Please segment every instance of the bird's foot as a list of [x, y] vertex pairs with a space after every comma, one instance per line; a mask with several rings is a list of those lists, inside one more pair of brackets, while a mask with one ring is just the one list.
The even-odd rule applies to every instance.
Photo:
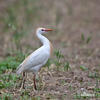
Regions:
[[23, 91], [21, 90], [25, 89], [24, 83], [22, 83], [20, 88], [19, 91]]

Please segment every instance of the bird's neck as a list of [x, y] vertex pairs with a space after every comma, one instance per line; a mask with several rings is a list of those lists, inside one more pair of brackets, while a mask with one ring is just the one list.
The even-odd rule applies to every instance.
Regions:
[[37, 33], [37, 36], [40, 40], [44, 46], [49, 46], [50, 44], [49, 40], [44, 36], [39, 33]]

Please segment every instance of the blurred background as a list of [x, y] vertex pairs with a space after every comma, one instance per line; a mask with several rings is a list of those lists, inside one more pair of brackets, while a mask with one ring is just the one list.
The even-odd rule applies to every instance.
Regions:
[[22, 49], [24, 48], [28, 48], [25, 46], [30, 46], [33, 48], [38, 47], [38, 42], [34, 40], [38, 40], [37, 39], [34, 34], [37, 27], [49, 27], [54, 29], [54, 31], [52, 34], [48, 34], [49, 39], [54, 43], [54, 46], [56, 46], [60, 48], [62, 48], [62, 45], [60, 44], [64, 44], [67, 45], [67, 43], [73, 42], [73, 44], [81, 41], [81, 34], [83, 34], [88, 37], [88, 36], [92, 36], [93, 39], [92, 40], [91, 46], [96, 46], [100, 44], [99, 39], [100, 37], [99, 32], [100, 20], [99, 15], [99, 11], [100, 7], [99, 6], [100, 2], [99, 1], [89, 0], [80, 0], [82, 1], [76, 0], [75, 1], [69, 0], [64, 0], [60, 1], [56, 0], [52, 1], [48, 0], [48, 1], [41, 0], [41, 2], [38, 0], [20, 0], [22, 1], [14, 0], [1, 0], [0, 3], [0, 44], [1, 42], [0, 49], [0, 54], [1, 56], [7, 52], [9, 52], [7, 48], [12, 49], [10, 48], [16, 49], [14, 41], [18, 40], [19, 41]]
[[[41, 46], [41, 44], [37, 38], [35, 34], [37, 28], [40, 27], [50, 28], [54, 30], [53, 32], [46, 35], [47, 38], [52, 42], [54, 49], [54, 53], [53, 58], [57, 58], [55, 56], [57, 56], [59, 60], [59, 53], [64, 56], [64, 60], [63, 62], [69, 62], [72, 70], [68, 72], [65, 72], [65, 75], [71, 75], [70, 78], [71, 78], [76, 82], [74, 83], [78, 84], [75, 80], [82, 81], [83, 86], [79, 85], [79, 86], [80, 87], [74, 88], [80, 90], [82, 86], [83, 87], [88, 87], [86, 84], [91, 81], [90, 87], [93, 86], [95, 87], [98, 79], [93, 78], [93, 79], [89, 78], [90, 73], [89, 72], [99, 75], [100, 73], [100, 0], [0, 0], [0, 61], [4, 60], [9, 56], [14, 57], [12, 56], [16, 56], [16, 52], [21, 52], [21, 54], [26, 54], [25, 56], [32, 52], [36, 49]], [[68, 90], [67, 86], [68, 93], [74, 93], [74, 91]], [[62, 93], [60, 90], [64, 88], [65, 90], [65, 86], [60, 89], [54, 91], [59, 91]], [[58, 93], [56, 98], [60, 98]], [[73, 79], [73, 75], [77, 78]], [[67, 67], [69, 67], [68, 63], [67, 63]], [[72, 71], [75, 74], [72, 75]], [[76, 84], [72, 84], [73, 87]], [[80, 78], [80, 74], [82, 75]], [[14, 69], [16, 68], [15, 66]], [[85, 72], [83, 71], [86, 70]], [[62, 76], [63, 78], [63, 73]], [[56, 77], [58, 76], [53, 76]]]

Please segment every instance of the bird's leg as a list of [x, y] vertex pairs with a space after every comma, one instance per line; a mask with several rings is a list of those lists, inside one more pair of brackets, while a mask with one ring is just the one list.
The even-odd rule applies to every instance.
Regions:
[[45, 87], [44, 76], [41, 78], [42, 88], [43, 91]]
[[37, 90], [36, 83], [36, 78], [35, 80], [36, 75], [34, 73], [33, 79], [34, 85], [34, 89]]
[[23, 89], [25, 89], [25, 85], [24, 87], [25, 81], [25, 72], [23, 72], [22, 75], [23, 79], [21, 83], [21, 87], [20, 90]]

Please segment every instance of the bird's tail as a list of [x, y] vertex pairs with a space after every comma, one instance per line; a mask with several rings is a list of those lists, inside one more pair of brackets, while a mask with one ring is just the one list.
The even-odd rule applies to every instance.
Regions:
[[16, 72], [16, 74], [19, 74], [17, 75], [21, 74], [22, 70], [22, 65], [20, 64], [17, 69]]

